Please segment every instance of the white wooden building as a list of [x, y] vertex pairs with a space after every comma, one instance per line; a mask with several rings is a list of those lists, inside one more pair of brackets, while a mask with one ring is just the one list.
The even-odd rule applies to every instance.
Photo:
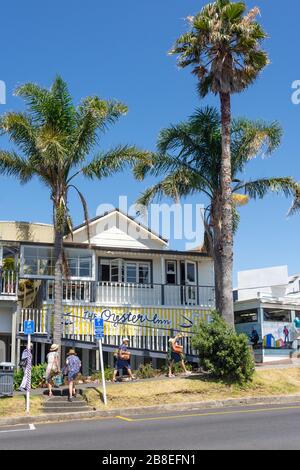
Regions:
[[[183, 331], [185, 352], [192, 357], [193, 353], [190, 343], [190, 337], [193, 324], [200, 319], [206, 319], [209, 312], [215, 305], [213, 260], [201, 250], [181, 252], [168, 249], [168, 241], [120, 211], [116, 209], [90, 221], [90, 236], [84, 224], [74, 229], [74, 238], [65, 238], [65, 254], [68, 261], [69, 273], [63, 288], [64, 317], [62, 321], [62, 338], [64, 349], [71, 346], [78, 348], [87, 370], [96, 367], [96, 346], [93, 333], [93, 321], [96, 315], [105, 319], [105, 332], [104, 349], [106, 353], [106, 362], [112, 363], [112, 352], [119, 344], [123, 335], [130, 337], [130, 344], [137, 362], [146, 357], [157, 359], [165, 357], [168, 339], [173, 331]], [[30, 318], [35, 320], [36, 334], [33, 339], [36, 345], [35, 356], [37, 361], [43, 361], [51, 342], [54, 293], [53, 229], [49, 226], [48, 240], [44, 230], [41, 236], [4, 240], [0, 241], [3, 251], [8, 246], [13, 247], [15, 259], [16, 272], [5, 270], [2, 275], [3, 292], [0, 296], [0, 344], [6, 334], [11, 334], [11, 344], [6, 343], [5, 359], [15, 361], [19, 354], [23, 336], [23, 321]], [[7, 298], [7, 289], [12, 290]], [[0, 265], [2, 259], [0, 250]]]

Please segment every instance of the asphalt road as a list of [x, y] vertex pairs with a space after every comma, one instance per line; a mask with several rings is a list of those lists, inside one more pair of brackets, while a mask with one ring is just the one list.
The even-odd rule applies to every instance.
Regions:
[[198, 411], [191, 413], [170, 413], [162, 415], [110, 418], [55, 424], [44, 424], [33, 426], [23, 426], [0, 428], [0, 450], [16, 449], [69, 450], [73, 449], [86, 450], [92, 449], [97, 450], [163, 450], [254, 449], [283, 450], [300, 449], [300, 403], [294, 405], [227, 408]]

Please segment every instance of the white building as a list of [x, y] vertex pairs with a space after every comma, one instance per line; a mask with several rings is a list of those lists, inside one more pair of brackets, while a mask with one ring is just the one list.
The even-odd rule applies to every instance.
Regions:
[[[182, 252], [169, 249], [166, 240], [118, 210], [114, 210], [90, 221], [90, 238], [84, 224], [74, 229], [74, 238], [65, 238], [65, 253], [68, 260], [69, 276], [64, 282], [63, 292], [64, 300], [64, 317], [62, 323], [62, 336], [63, 352], [70, 346], [77, 348], [83, 360], [85, 373], [98, 366], [93, 321], [96, 315], [105, 319], [105, 333], [104, 348], [107, 363], [112, 364], [114, 350], [119, 344], [123, 335], [129, 336], [133, 355], [134, 367], [145, 357], [163, 359], [167, 350], [168, 337], [176, 330], [183, 331], [185, 352], [189, 357], [194, 356], [190, 344], [190, 332], [195, 319], [206, 318], [209, 310], [215, 306], [213, 260], [205, 253], [198, 251]], [[3, 264], [2, 285], [0, 300], [0, 359], [16, 361], [19, 356], [23, 335], [23, 320], [35, 319], [36, 333], [33, 337], [36, 361], [43, 361], [51, 342], [54, 295], [53, 227], [37, 224], [0, 223], [0, 264]], [[5, 254], [8, 249], [14, 252], [13, 261], [8, 255], [9, 263], [5, 261]]]
[[234, 291], [235, 307], [235, 322], [237, 331], [246, 334], [251, 337], [255, 331], [259, 336], [259, 343], [255, 348], [256, 359], [260, 362], [271, 362], [287, 360], [298, 350], [299, 340], [298, 342], [299, 332], [295, 327], [295, 319], [300, 317], [300, 299], [299, 284], [300, 276], [289, 276], [287, 266], [238, 272], [238, 288]]

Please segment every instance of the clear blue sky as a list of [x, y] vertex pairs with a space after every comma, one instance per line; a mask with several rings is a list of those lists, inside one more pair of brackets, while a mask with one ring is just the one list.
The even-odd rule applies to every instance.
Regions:
[[[49, 2], [15, 0], [1, 5], [1, 79], [7, 83], [7, 104], [0, 106], [0, 112], [21, 109], [22, 103], [12, 93], [16, 85], [32, 80], [48, 87], [56, 74], [61, 74], [68, 82], [76, 102], [86, 95], [97, 94], [106, 98], [117, 98], [128, 104], [130, 112], [103, 138], [103, 149], [118, 143], [133, 143], [148, 149], [154, 149], [157, 135], [161, 128], [186, 118], [201, 104], [195, 92], [195, 80], [188, 70], [181, 71], [176, 68], [175, 59], [166, 55], [177, 36], [186, 29], [185, 17], [198, 11], [206, 3], [199, 0], [116, 0], [109, 2], [94, 0], [64, 2], [57, 0]], [[247, 5], [261, 7], [262, 21], [271, 38], [265, 43], [272, 62], [256, 84], [243, 94], [235, 97], [233, 101], [234, 115], [280, 121], [285, 132], [281, 148], [270, 160], [256, 160], [249, 164], [246, 177], [251, 178], [270, 175], [291, 175], [300, 180], [300, 156], [299, 151], [300, 107], [291, 104], [291, 83], [300, 77], [299, 30], [300, 3], [295, 0], [285, 0], [284, 18], [280, 1], [250, 0]], [[288, 264], [291, 273], [300, 272], [299, 239], [300, 215], [288, 220], [286, 215], [290, 202], [281, 197], [271, 196], [262, 201], [254, 202], [243, 208], [240, 228], [235, 243], [235, 271], [245, 269]], [[0, 177], [1, 219], [51, 222], [51, 212], [48, 192], [36, 181], [22, 187], [13, 180]], [[101, 201], [117, 204], [119, 194], [127, 194], [131, 203], [146, 185], [137, 183], [128, 174], [98, 183], [79, 181], [82, 190], [86, 194], [92, 217]], [[83, 220], [77, 204], [72, 199], [72, 206], [75, 222]], [[9, 143], [2, 137], [0, 144], [2, 148], [10, 148]], [[202, 104], [218, 103], [214, 98], [207, 98]], [[173, 248], [181, 248], [184, 244], [174, 241]], [[194, 198], [193, 202], [203, 202]]]

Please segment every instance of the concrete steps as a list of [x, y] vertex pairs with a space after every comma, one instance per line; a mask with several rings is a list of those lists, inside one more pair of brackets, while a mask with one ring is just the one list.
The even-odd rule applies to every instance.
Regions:
[[46, 400], [43, 406], [43, 412], [48, 414], [57, 413], [76, 413], [92, 411], [92, 408], [89, 407], [84, 399], [81, 397], [74, 398], [72, 402], [69, 402], [67, 396], [55, 396]]

